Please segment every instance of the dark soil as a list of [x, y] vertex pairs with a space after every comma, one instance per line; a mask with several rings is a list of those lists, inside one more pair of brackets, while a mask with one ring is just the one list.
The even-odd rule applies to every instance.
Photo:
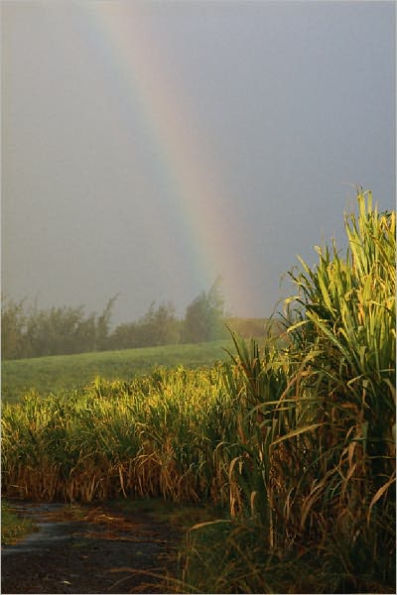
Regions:
[[148, 511], [123, 512], [115, 505], [103, 505], [95, 507], [66, 507], [50, 505], [29, 505], [19, 512], [33, 517], [39, 528], [38, 532], [16, 545], [3, 548], [1, 573], [3, 594], [24, 593], [73, 593], [77, 594], [90, 593], [102, 594], [109, 593], [166, 593], [173, 592], [166, 580], [175, 573], [177, 548], [181, 536], [172, 526], [154, 518]]

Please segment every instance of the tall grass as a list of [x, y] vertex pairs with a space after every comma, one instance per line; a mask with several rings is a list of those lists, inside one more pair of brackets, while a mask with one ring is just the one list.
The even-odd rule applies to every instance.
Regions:
[[395, 406], [395, 213], [379, 214], [370, 194], [359, 192], [358, 197], [359, 214], [345, 216], [348, 250], [343, 258], [334, 246], [317, 248], [319, 261], [313, 269], [301, 260], [301, 271], [290, 273], [298, 292], [287, 304], [286, 326], [292, 341], [288, 349], [280, 350], [269, 344], [262, 352], [253, 341], [249, 347], [235, 336], [237, 377], [229, 386], [229, 393], [252, 406], [239, 425], [239, 445], [245, 452], [232, 462], [228, 471], [231, 500], [233, 522], [221, 526], [209, 525], [192, 531], [185, 567], [185, 582], [198, 584], [201, 591], [213, 592], [395, 592]]
[[343, 257], [334, 246], [318, 248], [318, 264], [312, 268], [302, 261], [300, 271], [290, 273], [298, 292], [287, 304], [286, 331], [291, 339], [282, 347], [270, 335], [262, 348], [254, 340], [247, 344], [233, 333], [234, 348], [230, 361], [206, 370], [158, 370], [148, 376], [126, 382], [96, 379], [84, 392], [42, 399], [32, 394], [19, 404], [3, 407], [3, 490], [6, 495], [35, 498], [91, 501], [116, 497], [159, 496], [178, 502], [209, 500], [224, 508], [224, 518], [191, 529], [183, 562], [184, 591], [248, 593], [299, 592], [394, 592], [395, 538], [394, 382], [395, 368], [395, 213], [378, 213], [370, 195], [358, 194], [359, 214], [346, 216], [348, 248]]
[[88, 502], [120, 496], [162, 496], [175, 500], [196, 501], [212, 492], [214, 499], [220, 501], [227, 498], [222, 476], [217, 483], [212, 455], [220, 441], [230, 440], [234, 435], [233, 404], [224, 387], [222, 364], [207, 370], [188, 370], [181, 367], [174, 370], [158, 369], [149, 376], [138, 378], [130, 382], [108, 381], [97, 378], [83, 393], [77, 392], [61, 396], [50, 396], [44, 399], [34, 393], [27, 395], [21, 403], [3, 406], [3, 491], [5, 495], [50, 500], [56, 498]]

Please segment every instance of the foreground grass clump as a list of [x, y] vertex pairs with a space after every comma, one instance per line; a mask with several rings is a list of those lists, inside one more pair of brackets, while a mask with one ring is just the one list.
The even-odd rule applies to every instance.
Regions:
[[2, 500], [1, 505], [1, 545], [4, 546], [14, 544], [27, 534], [35, 530], [33, 522], [29, 519], [20, 517], [15, 514], [7, 503]]
[[291, 273], [298, 294], [288, 301], [285, 322], [289, 340], [282, 343], [271, 338], [261, 347], [253, 340], [249, 345], [233, 334], [234, 348], [230, 361], [205, 370], [158, 370], [147, 376], [126, 382], [97, 380], [83, 391], [45, 399], [30, 394], [22, 403], [3, 407], [3, 490], [8, 496], [89, 501], [116, 497], [157, 496], [176, 502], [211, 502], [226, 512], [215, 522], [199, 523], [189, 531], [183, 559], [183, 592], [236, 593], [382, 593], [395, 592], [395, 386], [395, 213], [379, 214], [369, 195], [358, 194], [359, 214], [346, 216], [348, 250], [343, 258], [335, 248], [318, 248], [319, 262], [311, 269], [303, 261], [301, 271]]

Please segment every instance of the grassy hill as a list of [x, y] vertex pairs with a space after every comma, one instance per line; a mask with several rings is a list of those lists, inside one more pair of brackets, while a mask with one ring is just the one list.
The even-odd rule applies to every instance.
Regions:
[[225, 348], [231, 348], [231, 340], [222, 340], [207, 343], [171, 345], [123, 350], [34, 358], [2, 361], [2, 397], [8, 401], [13, 401], [18, 399], [29, 390], [34, 389], [42, 395], [81, 388], [94, 380], [96, 376], [111, 380], [129, 380], [135, 376], [148, 372], [156, 366], [164, 366], [168, 367], [180, 365], [191, 368], [209, 365], [218, 360], [222, 360], [228, 358]]

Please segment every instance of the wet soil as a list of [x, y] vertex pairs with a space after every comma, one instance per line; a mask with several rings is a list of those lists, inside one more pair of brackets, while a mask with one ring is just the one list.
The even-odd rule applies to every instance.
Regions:
[[39, 504], [13, 503], [13, 507], [19, 514], [33, 518], [39, 530], [15, 545], [2, 548], [1, 589], [2, 594], [37, 593], [70, 593], [74, 594], [93, 593], [99, 594], [112, 593], [166, 593], [173, 592], [168, 578], [175, 575], [177, 550], [181, 535], [174, 527], [154, 517], [147, 511], [124, 512], [117, 504], [72, 507], [59, 504]]

